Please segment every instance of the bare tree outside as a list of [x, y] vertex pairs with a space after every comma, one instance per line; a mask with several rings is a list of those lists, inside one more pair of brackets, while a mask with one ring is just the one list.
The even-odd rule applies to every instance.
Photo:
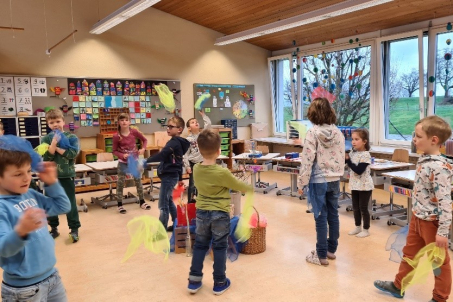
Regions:
[[402, 88], [407, 91], [408, 97], [412, 97], [415, 91], [416, 92], [419, 88], [419, 73], [416, 69], [412, 69], [411, 72], [404, 74], [401, 76], [401, 80]]
[[[437, 52], [437, 58], [436, 82], [436, 84], [444, 89], [444, 97], [446, 101], [451, 97], [450, 92], [453, 87], [453, 72], [451, 72], [453, 65], [451, 58], [451, 54], [453, 53], [453, 48], [448, 48]], [[450, 54], [450, 59], [447, 60], [445, 57], [446, 54]]]

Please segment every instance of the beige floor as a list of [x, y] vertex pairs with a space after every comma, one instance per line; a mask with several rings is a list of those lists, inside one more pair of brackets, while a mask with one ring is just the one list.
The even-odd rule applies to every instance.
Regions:
[[[386, 219], [372, 221], [370, 238], [360, 239], [346, 234], [354, 225], [351, 211], [347, 213], [344, 206], [340, 210], [340, 238], [336, 261], [331, 261], [329, 267], [320, 267], [306, 263], [305, 257], [315, 246], [315, 231], [313, 215], [306, 213], [306, 202], [293, 197], [275, 196], [275, 190], [266, 195], [256, 194], [255, 202], [258, 209], [268, 220], [266, 252], [258, 255], [240, 255], [236, 262], [227, 261], [227, 275], [232, 281], [232, 287], [220, 297], [212, 295], [212, 260], [206, 257], [204, 287], [195, 295], [188, 294], [186, 290], [188, 273], [191, 259], [182, 254], [171, 254], [166, 262], [162, 257], [141, 249], [125, 264], [120, 263], [129, 242], [126, 225], [129, 220], [140, 215], [159, 216], [156, 202], [152, 203], [152, 210], [144, 212], [135, 204], [126, 205], [127, 215], [117, 214], [115, 207], [103, 209], [95, 205], [89, 205], [89, 213], [79, 213], [82, 225], [80, 231], [81, 240], [76, 244], [71, 244], [65, 235], [68, 231], [65, 216], [61, 220], [61, 236], [56, 239], [57, 262], [70, 301], [396, 301], [395, 299], [379, 292], [372, 284], [375, 279], [392, 280], [399, 265], [388, 260], [390, 254], [384, 250], [385, 244], [391, 233], [397, 230], [399, 226], [387, 226]], [[433, 277], [427, 283], [410, 289], [403, 301], [430, 301], [433, 284]], [[269, 171], [262, 179], [276, 180], [281, 188], [289, 183], [289, 176]], [[388, 194], [376, 189], [374, 196], [381, 202], [388, 200]], [[88, 193], [77, 197], [87, 199]], [[101, 195], [102, 192], [94, 192], [93, 196]], [[406, 202], [403, 198], [397, 202]]]

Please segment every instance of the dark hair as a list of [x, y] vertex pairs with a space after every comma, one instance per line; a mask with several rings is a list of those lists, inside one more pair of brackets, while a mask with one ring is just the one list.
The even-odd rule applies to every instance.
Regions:
[[220, 135], [216, 132], [211, 131], [213, 130], [206, 129], [201, 132], [198, 137], [197, 141], [198, 147], [200, 152], [203, 157], [209, 158], [216, 154], [216, 153], [220, 148], [221, 143], [221, 139]]
[[429, 138], [435, 136], [439, 137], [439, 144], [443, 144], [452, 136], [452, 131], [450, 125], [443, 119], [438, 116], [429, 116], [422, 119], [417, 122], [416, 126], [420, 124], [422, 125], [422, 130], [426, 133]]
[[14, 165], [15, 167], [19, 168], [26, 164], [31, 164], [32, 161], [29, 153], [20, 151], [14, 151], [2, 149], [0, 149], [0, 177], [3, 177], [3, 175], [8, 166]]
[[329, 124], [336, 124], [336, 115], [334, 110], [331, 106], [329, 102], [326, 98], [315, 98], [311, 103], [308, 110], [307, 116], [310, 121], [316, 125]]
[[363, 128], [353, 129], [352, 133], [357, 133], [362, 140], [365, 141], [366, 141], [365, 146], [366, 151], [368, 151], [370, 150], [369, 133], [367, 129]]
[[188, 121], [187, 119], [186, 126], [188, 129], [190, 127], [190, 123], [192, 120], [196, 120], [196, 118], [190, 118]]
[[184, 119], [181, 119], [183, 118], [176, 116], [174, 116], [169, 119], [169, 122], [171, 122], [175, 123], [175, 126], [179, 128], [183, 128], [181, 129], [184, 130]]

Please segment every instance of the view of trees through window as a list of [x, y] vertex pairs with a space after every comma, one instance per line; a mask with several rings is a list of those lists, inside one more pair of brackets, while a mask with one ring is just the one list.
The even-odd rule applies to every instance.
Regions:
[[323, 53], [313, 56], [306, 56], [301, 59], [302, 79], [301, 81], [302, 89], [303, 114], [305, 119], [308, 107], [312, 99], [312, 93], [320, 87], [335, 97], [332, 105], [337, 115], [337, 125], [342, 126], [351, 126], [364, 127], [368, 128], [369, 122], [370, 94], [370, 73], [371, 47], [368, 46], [327, 53]]
[[[453, 52], [453, 45], [451, 45], [453, 38], [453, 32], [449, 32], [445, 33], [437, 34], [437, 46], [436, 67], [435, 84], [436, 82], [435, 97], [435, 114], [440, 116], [445, 119], [451, 124], [453, 121], [453, 66], [452, 56]], [[434, 78], [430, 78], [431, 82]]]

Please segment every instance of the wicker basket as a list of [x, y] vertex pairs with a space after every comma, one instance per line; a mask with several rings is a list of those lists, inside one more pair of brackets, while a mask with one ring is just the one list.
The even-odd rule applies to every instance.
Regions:
[[257, 227], [251, 229], [251, 235], [250, 239], [246, 242], [241, 252], [241, 253], [246, 254], [251, 254], [249, 255], [258, 254], [264, 252], [266, 249], [266, 229], [265, 227], [261, 227], [259, 226], [260, 222], [259, 213], [256, 209], [257, 208], [253, 207], [257, 214]]

